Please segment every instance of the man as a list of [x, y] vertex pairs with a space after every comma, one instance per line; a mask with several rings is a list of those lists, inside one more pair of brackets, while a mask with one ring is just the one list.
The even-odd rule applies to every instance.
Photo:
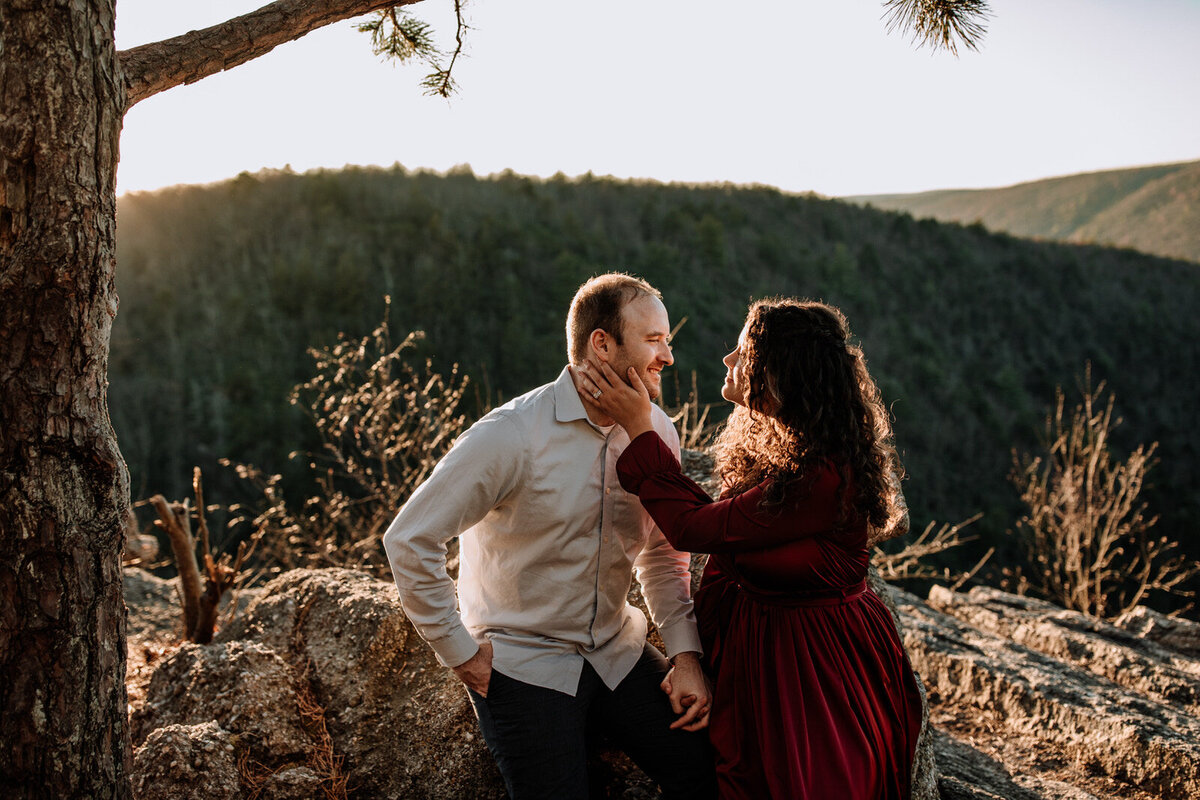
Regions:
[[[716, 789], [705, 731], [710, 695], [699, 666], [700, 646], [691, 605], [687, 556], [672, 549], [635, 497], [620, 489], [614, 464], [630, 439], [614, 422], [585, 407], [567, 368], [557, 379], [490, 412], [463, 434], [424, 484], [409, 499], [385, 534], [384, 543], [406, 613], [437, 655], [467, 686], [484, 736], [514, 800], [588, 797], [585, 739], [589, 723], [601, 727], [672, 798], [712, 797]], [[658, 291], [644, 281], [619, 273], [590, 279], [576, 292], [567, 319], [570, 363], [607, 362], [623, 376], [632, 365], [655, 398], [661, 393], [661, 370], [672, 363], [668, 316]], [[669, 682], [659, 687], [668, 671], [666, 658], [646, 642], [646, 618], [625, 600], [635, 568], [651, 614], [672, 659]], [[457, 594], [445, 568], [446, 542], [460, 535], [460, 569]], [[678, 437], [665, 413], [655, 407], [655, 428], [678, 453]]]

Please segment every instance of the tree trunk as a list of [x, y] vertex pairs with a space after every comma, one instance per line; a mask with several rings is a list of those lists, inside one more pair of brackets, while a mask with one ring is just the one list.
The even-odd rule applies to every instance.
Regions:
[[109, 419], [106, 396], [108, 344], [117, 302], [114, 284], [116, 162], [125, 91], [118, 71], [113, 35], [114, 0], [0, 0], [0, 389], [0, 732], [0, 796], [30, 798], [128, 798], [129, 743], [125, 688], [125, 611], [121, 590], [120, 555], [128, 506], [128, 478]]

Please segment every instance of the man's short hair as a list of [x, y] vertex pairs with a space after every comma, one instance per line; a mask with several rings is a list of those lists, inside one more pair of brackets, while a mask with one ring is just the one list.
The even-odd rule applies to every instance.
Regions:
[[617, 345], [622, 345], [623, 307], [642, 296], [652, 296], [661, 300], [661, 293], [644, 280], [622, 273], [609, 273], [591, 278], [578, 289], [571, 303], [566, 324], [566, 331], [569, 357], [572, 363], [581, 363], [587, 358], [589, 335], [596, 329], [603, 330], [613, 337]]

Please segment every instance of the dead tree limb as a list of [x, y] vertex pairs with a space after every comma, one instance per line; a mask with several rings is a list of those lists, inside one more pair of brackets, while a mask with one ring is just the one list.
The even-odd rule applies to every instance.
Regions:
[[195, 542], [191, 529], [191, 511], [187, 502], [170, 504], [159, 494], [150, 500], [160, 517], [156, 523], [168, 533], [180, 579], [180, 592], [184, 616], [184, 636], [189, 641], [205, 645], [211, 641], [216, 629], [221, 599], [236, 583], [242, 566], [251, 554], [261, 535], [261, 530], [247, 541], [240, 542], [235, 558], [226, 553], [214, 558], [210, 546], [201, 472], [197, 466], [193, 474], [193, 487], [201, 556], [204, 566], [204, 583], [201, 591], [201, 574], [197, 564]]
[[186, 503], [169, 504], [161, 494], [151, 497], [151, 503], [159, 516], [158, 525], [165, 530], [171, 545], [179, 577], [179, 587], [184, 617], [184, 637], [191, 641], [198, 622], [200, 606], [200, 577], [195, 555], [195, 543], [190, 530], [190, 514]]

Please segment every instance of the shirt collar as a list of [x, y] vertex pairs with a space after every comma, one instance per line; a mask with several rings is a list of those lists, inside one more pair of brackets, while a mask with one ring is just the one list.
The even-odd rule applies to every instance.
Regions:
[[569, 371], [564, 367], [554, 385], [555, 406], [556, 418], [558, 422], [568, 422], [587, 419], [587, 414]]

